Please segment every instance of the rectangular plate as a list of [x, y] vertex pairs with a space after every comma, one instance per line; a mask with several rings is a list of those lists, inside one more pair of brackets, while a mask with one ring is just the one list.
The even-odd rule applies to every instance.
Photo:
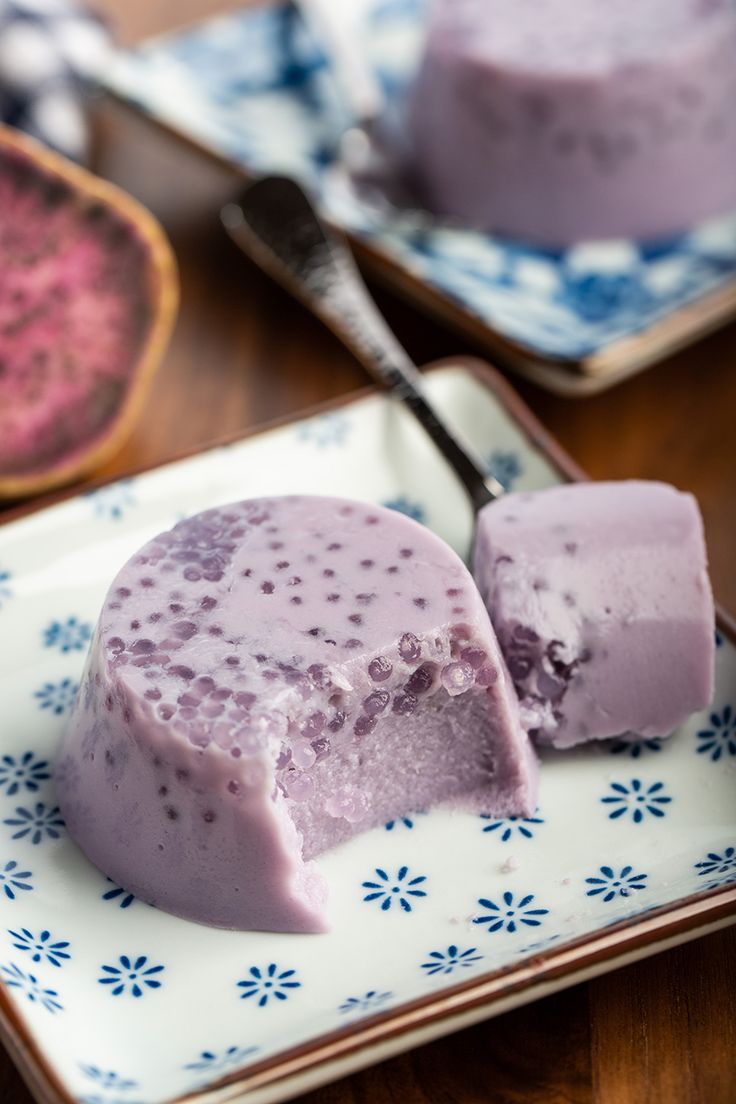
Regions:
[[[151, 41], [120, 55], [104, 80], [116, 94], [201, 147], [251, 173], [288, 172], [318, 191], [327, 216], [350, 232], [356, 251], [381, 277], [421, 307], [444, 317], [516, 368], [554, 390], [574, 394], [591, 393], [622, 379], [717, 326], [736, 312], [736, 215], [713, 221], [675, 239], [649, 247], [632, 241], [582, 244], [555, 252], [408, 215], [378, 213], [358, 201], [329, 171], [341, 133], [350, 123], [324, 54], [292, 5], [276, 5], [232, 13]], [[356, 4], [365, 12], [364, 43], [374, 69], [397, 111], [416, 64], [426, 0], [353, 0], [344, 10], [352, 16]]]
[[[40, 1100], [97, 1104], [158, 1104], [192, 1094], [193, 1101], [275, 1101], [517, 1004], [726, 923], [736, 912], [736, 650], [724, 632], [718, 634], [716, 695], [710, 710], [694, 718], [669, 741], [602, 745], [543, 755], [540, 806], [533, 819], [505, 821], [444, 811], [422, 812], [363, 835], [319, 860], [332, 888], [332, 932], [317, 936], [218, 931], [180, 920], [134, 900], [90, 865], [66, 836], [53, 800], [53, 756], [81, 671], [91, 630], [110, 580], [123, 561], [155, 533], [191, 512], [242, 497], [285, 492], [320, 492], [387, 504], [421, 519], [463, 553], [469, 543], [472, 516], [454, 479], [407, 413], [382, 396], [364, 393], [330, 409], [70, 499], [0, 528], [0, 698], [3, 708], [0, 791], [0, 1012], [5, 1040]], [[548, 487], [572, 470], [500, 377], [468, 361], [434, 370], [427, 381], [433, 400], [513, 489]], [[257, 980], [257, 999], [243, 999], [242, 980]], [[269, 970], [283, 1001], [268, 994]]]

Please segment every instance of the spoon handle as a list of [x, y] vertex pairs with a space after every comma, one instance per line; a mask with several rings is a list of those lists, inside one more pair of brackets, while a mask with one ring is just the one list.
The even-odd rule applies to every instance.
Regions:
[[482, 462], [457, 440], [425, 396], [422, 377], [381, 316], [365, 286], [344, 240], [325, 227], [302, 188], [289, 177], [264, 177], [246, 188], [237, 201], [224, 207], [221, 218], [230, 236], [263, 270], [303, 302], [350, 349], [370, 375], [407, 406], [432, 439], [466, 489], [476, 512], [504, 492], [502, 485], [485, 471]]

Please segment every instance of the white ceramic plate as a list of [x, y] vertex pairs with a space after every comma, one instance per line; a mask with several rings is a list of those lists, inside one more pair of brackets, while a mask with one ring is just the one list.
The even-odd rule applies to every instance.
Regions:
[[[666, 742], [600, 746], [543, 756], [540, 806], [534, 818], [507, 821], [445, 812], [418, 813], [365, 835], [319, 860], [333, 890], [333, 932], [319, 936], [224, 932], [182, 921], [132, 899], [89, 864], [67, 837], [54, 801], [53, 756], [81, 670], [92, 626], [112, 574], [141, 543], [185, 514], [241, 497], [292, 491], [338, 494], [389, 504], [414, 514], [463, 552], [468, 545], [472, 518], [452, 477], [417, 428], [387, 399], [373, 395], [69, 500], [0, 529], [0, 977], [4, 1035], [40, 1100], [93, 1104], [158, 1104], [192, 1093], [197, 1101], [274, 1101], [565, 984], [728, 921], [736, 906], [736, 648], [720, 633], [714, 705]], [[537, 488], [560, 476], [515, 417], [490, 373], [448, 366], [431, 374], [433, 399], [513, 488]]]

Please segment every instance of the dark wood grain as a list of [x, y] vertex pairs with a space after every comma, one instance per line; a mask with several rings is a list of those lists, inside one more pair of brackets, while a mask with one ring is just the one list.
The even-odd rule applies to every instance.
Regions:
[[[722, 932], [472, 1028], [303, 1097], [300, 1104], [644, 1104], [734, 1104], [736, 1094], [736, 931]], [[97, 109], [96, 169], [144, 201], [165, 224], [178, 257], [182, 286], [181, 312], [173, 340], [140, 422], [126, 447], [97, 477], [163, 461], [186, 448], [204, 446], [219, 436], [342, 394], [365, 383], [359, 367], [305, 311], [266, 281], [234, 248], [218, 228], [217, 211], [237, 183], [234, 175], [117, 105], [102, 103]], [[665, 479], [697, 494], [704, 513], [715, 592], [721, 603], [736, 610], [736, 325], [602, 395], [584, 400], [562, 400], [523, 382], [517, 385], [530, 406], [582, 466], [596, 478], [644, 477]], [[127, 43], [229, 6], [217, 0], [98, 0]], [[378, 303], [413, 357], [421, 362], [477, 349], [378, 289]], [[0, 1103], [30, 1104], [30, 1097], [7, 1057], [0, 1053]]]

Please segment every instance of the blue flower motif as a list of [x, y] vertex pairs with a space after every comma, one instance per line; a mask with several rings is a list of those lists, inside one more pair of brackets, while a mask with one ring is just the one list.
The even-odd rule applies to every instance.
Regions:
[[593, 887], [585, 891], [588, 897], [604, 894], [602, 901], [607, 903], [613, 900], [618, 896], [627, 898], [634, 891], [645, 889], [648, 874], [635, 874], [632, 866], [628, 865], [622, 868], [617, 875], [611, 866], [600, 866], [600, 876], [592, 876], [585, 879], [585, 883]]
[[660, 739], [653, 739], [627, 740], [616, 740], [611, 743], [609, 748], [610, 754], [628, 756], [634, 759], [638, 759], [647, 752], [661, 752], [664, 740]]
[[[694, 864], [700, 877], [712, 877], [707, 884], [707, 888], [714, 888], [736, 882], [736, 847], [730, 846], [724, 850], [723, 855], [713, 852], [708, 853], [704, 859]], [[712, 878], [713, 874], [719, 877]]]
[[0, 572], [0, 608], [1, 610], [5, 601], [12, 597], [12, 589], [9, 582], [12, 577], [10, 571], [3, 569]]
[[49, 710], [56, 715], [61, 715], [71, 709], [76, 697], [80, 685], [68, 676], [57, 683], [47, 682], [38, 690], [34, 691], [33, 697], [38, 700], [39, 708]]
[[120, 520], [128, 508], [136, 504], [136, 499], [132, 490], [133, 480], [127, 479], [85, 493], [84, 497], [90, 502], [95, 515], [113, 520]]
[[63, 1008], [56, 990], [43, 987], [41, 982], [31, 973], [26, 974], [15, 963], [11, 963], [7, 966], [3, 965], [0, 969], [4, 975], [3, 980], [8, 987], [15, 988], [24, 993], [30, 1002], [38, 1004], [50, 1013], [54, 1014]]
[[201, 1071], [211, 1075], [237, 1066], [249, 1056], [260, 1049], [256, 1046], [243, 1047], [234, 1045], [219, 1053], [207, 1050], [202, 1051], [196, 1060], [186, 1064], [183, 1068], [187, 1070]]
[[698, 743], [696, 749], [697, 753], [706, 754], [714, 762], [718, 762], [723, 755], [736, 756], [736, 712], [730, 705], [726, 705], [720, 714], [714, 712], [710, 716], [710, 728], [702, 730], [697, 733]]
[[69, 941], [52, 941], [51, 933], [47, 930], [42, 930], [38, 935], [34, 935], [30, 930], [24, 927], [17, 931], [8, 928], [9, 935], [16, 941], [12, 945], [17, 949], [31, 954], [31, 960], [35, 963], [46, 961], [53, 966], [60, 967], [65, 960], [69, 960], [71, 956], [67, 949], [70, 945]]
[[395, 995], [390, 991], [369, 990], [362, 997], [349, 997], [345, 999], [338, 1009], [341, 1014], [350, 1014], [354, 1013], [367, 1014], [376, 1011]]
[[385, 823], [384, 827], [386, 831], [392, 831], [396, 828], [405, 828], [411, 831], [415, 825], [415, 817], [427, 815], [422, 809], [414, 813], [397, 818], [391, 820]]
[[80, 1063], [79, 1067], [84, 1076], [93, 1081], [102, 1089], [120, 1091], [124, 1092], [137, 1086], [138, 1082], [132, 1079], [123, 1077], [115, 1071], [107, 1071], [93, 1064], [84, 1064]]
[[135, 896], [121, 887], [114, 884], [110, 878], [105, 879], [112, 884], [112, 888], [101, 895], [102, 900], [107, 901], [116, 901], [121, 909], [127, 909], [135, 900]]
[[426, 971], [427, 976], [438, 974], [449, 974], [460, 968], [469, 967], [482, 960], [484, 956], [477, 953], [477, 949], [473, 947], [461, 952], [456, 945], [451, 945], [444, 951], [435, 950], [428, 953], [428, 961], [421, 964], [421, 969]]
[[55, 620], [50, 623], [43, 632], [43, 643], [46, 648], [58, 647], [63, 654], [73, 651], [83, 651], [91, 639], [91, 627], [90, 623], [79, 621], [76, 617], [72, 616], [63, 622]]
[[17, 861], [13, 860], [6, 863], [0, 872], [0, 885], [6, 897], [11, 900], [15, 900], [17, 891], [32, 891], [34, 887], [27, 881], [33, 877], [32, 871], [21, 871], [17, 869], [18, 865]]
[[105, 965], [100, 966], [105, 976], [98, 978], [98, 984], [111, 986], [110, 992], [115, 996], [123, 995], [129, 990], [134, 999], [143, 996], [146, 988], [153, 989], [161, 988], [162, 982], [157, 976], [166, 968], [162, 965], [147, 966], [149, 956], [141, 955], [133, 959], [127, 955], [121, 955], [118, 959], [120, 966]]
[[618, 782], [611, 783], [610, 788], [614, 793], [600, 799], [602, 803], [613, 806], [609, 814], [609, 819], [617, 819], [629, 814], [634, 823], [641, 823], [647, 813], [660, 818], [665, 816], [666, 811], [662, 806], [670, 803], [673, 799], [664, 793], [664, 782], [656, 782], [645, 788], [641, 780], [635, 778], [631, 780], [628, 786]]
[[342, 445], [346, 441], [351, 425], [349, 420], [344, 414], [337, 412], [332, 412], [309, 419], [300, 426], [298, 432], [299, 440], [313, 444], [319, 448]]
[[426, 509], [419, 503], [410, 499], [404, 495], [400, 495], [392, 499], [384, 501], [382, 505], [387, 508], [400, 513], [420, 523], [424, 523], [426, 518]]
[[479, 899], [478, 904], [489, 912], [473, 919], [473, 924], [487, 925], [490, 933], [502, 930], [512, 933], [517, 932], [519, 923], [533, 928], [541, 925], [542, 921], [537, 918], [548, 914], [549, 910], [545, 908], [529, 908], [534, 899], [535, 894], [528, 894], [514, 903], [514, 896], [509, 890], [503, 893], [503, 904], [500, 905], [489, 899]]
[[481, 829], [485, 833], [498, 832], [502, 842], [507, 842], [517, 836], [528, 839], [534, 838], [534, 831], [529, 825], [544, 824], [544, 819], [537, 817], [525, 818], [514, 816], [502, 819], [496, 819], [487, 814], [480, 814], [480, 818], [491, 822]]
[[265, 1007], [272, 998], [281, 1001], [287, 1000], [291, 990], [300, 987], [302, 983], [296, 979], [296, 972], [293, 968], [279, 971], [277, 964], [271, 962], [265, 969], [257, 966], [250, 967], [249, 971], [251, 978], [237, 981], [237, 987], [244, 989], [240, 996], [242, 1000], [257, 996], [257, 1007]]
[[625, 319], [639, 316], [650, 304], [651, 296], [636, 270], [615, 272], [597, 271], [573, 271], [565, 272], [560, 300], [584, 321], [593, 323], [615, 319], [622, 323]]
[[20, 790], [24, 788], [30, 792], [37, 792], [40, 788], [38, 784], [51, 778], [48, 761], [35, 758], [35, 752], [28, 750], [18, 758], [5, 754], [0, 761], [0, 790], [5, 789], [5, 793], [9, 796], [14, 796]]
[[37, 845], [47, 838], [56, 840], [60, 838], [64, 823], [58, 807], [47, 806], [41, 802], [37, 802], [34, 808], [16, 807], [15, 817], [4, 818], [3, 823], [17, 830], [11, 835], [13, 840], [29, 837], [32, 844]]
[[486, 462], [489, 473], [499, 481], [506, 490], [511, 490], [515, 481], [523, 474], [523, 466], [519, 454], [515, 451], [494, 450], [488, 457]]
[[412, 912], [412, 902], [409, 898], [418, 898], [427, 897], [425, 889], [416, 888], [426, 882], [426, 875], [406, 879], [410, 869], [406, 866], [401, 866], [394, 878], [381, 868], [374, 868], [379, 881], [364, 881], [361, 887], [371, 891], [363, 897], [364, 902], [380, 901], [380, 909], [388, 912], [395, 900], [404, 912]]

